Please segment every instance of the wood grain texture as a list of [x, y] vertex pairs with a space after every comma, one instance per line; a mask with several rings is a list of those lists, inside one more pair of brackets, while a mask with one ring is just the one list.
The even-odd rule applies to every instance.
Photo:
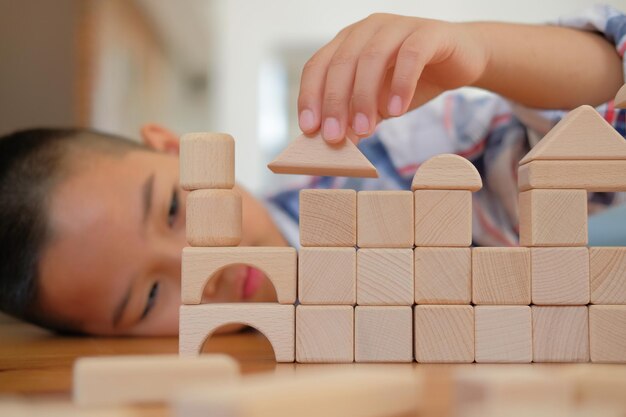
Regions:
[[531, 303], [531, 265], [530, 248], [480, 247], [472, 249], [472, 299], [475, 305], [527, 305]]
[[179, 344], [179, 353], [181, 357], [198, 356], [204, 343], [216, 329], [227, 324], [242, 324], [253, 327], [263, 334], [273, 346], [276, 362], [294, 362], [294, 341], [295, 309], [294, 305], [283, 305], [271, 303], [228, 303], [224, 304], [181, 305], [180, 309]]
[[180, 185], [184, 190], [207, 189], [230, 189], [234, 187], [235, 181], [235, 147], [234, 140], [231, 135], [220, 133], [189, 133], [182, 136], [180, 142]]
[[318, 134], [310, 137], [303, 135], [299, 136], [288, 145], [286, 149], [267, 166], [273, 173], [286, 174], [329, 176], [368, 177], [374, 178], [378, 177], [377, 170], [352, 142], [346, 139], [337, 144], [329, 144]]
[[85, 357], [79, 359], [74, 363], [73, 376], [73, 400], [75, 404], [82, 406], [122, 405], [156, 403], [165, 403], [172, 399], [175, 392], [183, 386], [201, 383], [206, 384], [227, 384], [239, 380], [239, 367], [236, 361], [227, 355], [213, 354], [194, 358], [182, 358], [178, 355], [148, 355]]
[[622, 109], [626, 109], [626, 84], [624, 84], [618, 91], [614, 99], [614, 104], [615, 108]]
[[342, 363], [353, 362], [354, 358], [354, 308], [350, 306], [313, 306], [297, 305], [296, 310], [296, 361], [300, 363]]
[[356, 306], [355, 311], [355, 362], [413, 362], [413, 312], [411, 307], [407, 306]]
[[589, 362], [589, 315], [587, 306], [532, 306], [533, 332], [533, 362]]
[[409, 191], [359, 191], [357, 195], [357, 245], [362, 248], [412, 248], [414, 241], [414, 220], [413, 193]]
[[188, 244], [192, 246], [208, 247], [213, 246], [236, 246], [241, 242], [242, 232], [242, 202], [240, 194], [232, 190], [207, 189], [191, 191], [187, 196], [186, 217], [186, 235]]
[[418, 190], [414, 192], [415, 198], [414, 204], [415, 208], [415, 246], [459, 247], [470, 246], [472, 241], [472, 196], [470, 191], [456, 190]]
[[474, 308], [470, 306], [432, 305], [417, 305], [414, 312], [415, 322], [415, 357], [417, 362], [428, 363], [470, 363], [474, 361]]
[[472, 297], [472, 279], [471, 248], [425, 248], [415, 248], [414, 255], [415, 279], [415, 303], [420, 304], [470, 304]]
[[585, 247], [577, 248], [531, 248], [532, 292], [532, 303], [538, 305], [587, 305], [590, 299], [589, 250]]
[[542, 189], [526, 191], [519, 194], [519, 216], [520, 244], [527, 247], [534, 246], [586, 246], [588, 241], [587, 224], [588, 213], [587, 208], [587, 192], [583, 190], [546, 190]]
[[355, 190], [301, 190], [299, 196], [300, 242], [302, 246], [332, 247], [343, 246], [355, 246], [357, 241], [357, 195]]
[[589, 307], [590, 351], [591, 361], [599, 363], [626, 363], [626, 306], [618, 305], [593, 305]]
[[590, 255], [590, 276], [591, 304], [619, 304], [626, 305], [626, 247], [589, 247]]
[[518, 172], [518, 187], [520, 191], [526, 191], [532, 189], [582, 189], [594, 192], [607, 192], [626, 191], [626, 161], [621, 160], [593, 161], [545, 161], [539, 160], [520, 166]]
[[402, 305], [409, 306], [413, 304], [414, 281], [413, 276], [413, 251], [409, 249], [359, 249], [357, 253], [357, 305]]
[[470, 161], [456, 154], [442, 154], [431, 158], [419, 166], [412, 181], [411, 189], [414, 191], [420, 189], [453, 190], [462, 190], [477, 191], [482, 188], [482, 181], [480, 175], [475, 167]]
[[231, 247], [199, 248], [187, 247], [183, 249], [182, 260], [181, 296], [183, 304], [200, 304], [205, 286], [210, 280], [219, 275], [220, 271], [227, 266], [242, 264], [254, 267], [262, 272], [272, 283], [276, 292], [278, 302], [282, 304], [293, 304], [296, 299], [297, 273], [297, 256], [295, 248], [283, 247]]
[[475, 359], [477, 363], [530, 363], [532, 359], [532, 329], [531, 308], [527, 306], [476, 306], [474, 310], [475, 314]]
[[352, 247], [342, 248], [305, 248], [300, 249], [298, 263], [299, 267], [298, 276], [298, 298], [301, 304], [333, 304], [354, 305], [356, 301], [356, 249]]

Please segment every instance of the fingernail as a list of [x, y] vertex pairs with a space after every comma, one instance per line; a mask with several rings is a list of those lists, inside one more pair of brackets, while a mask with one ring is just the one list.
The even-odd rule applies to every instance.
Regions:
[[370, 128], [369, 121], [366, 115], [362, 113], [356, 113], [353, 123], [353, 129], [355, 133], [360, 135], [368, 133]]
[[312, 111], [308, 109], [304, 109], [300, 114], [299, 119], [299, 123], [300, 127], [303, 131], [307, 131], [312, 130], [315, 126], [314, 127], [315, 122], [315, 118], [313, 113]]
[[402, 112], [402, 102], [401, 98], [397, 95], [394, 95], [390, 100], [388, 106], [388, 113], [392, 116], [399, 116]]
[[339, 124], [338, 119], [331, 117], [325, 119], [323, 127], [323, 135], [324, 139], [328, 141], [332, 141], [340, 139], [340, 128]]

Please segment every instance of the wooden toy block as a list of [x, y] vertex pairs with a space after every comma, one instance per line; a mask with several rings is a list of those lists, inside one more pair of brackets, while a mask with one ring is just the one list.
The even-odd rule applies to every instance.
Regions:
[[589, 287], [590, 278], [589, 273], [589, 250], [585, 247], [576, 247], [572, 248], [531, 248], [532, 292], [532, 303], [538, 305], [585, 305], [589, 303], [590, 296]]
[[203, 345], [213, 332], [224, 325], [231, 324], [242, 324], [253, 327], [264, 335], [272, 345], [277, 362], [294, 362], [294, 343], [295, 307], [291, 305], [283, 305], [271, 303], [228, 303], [225, 304], [181, 305], [180, 310], [179, 351], [181, 357], [195, 356], [199, 355]]
[[413, 251], [409, 249], [359, 249], [357, 253], [357, 283], [356, 287], [357, 295], [356, 302], [360, 305], [404, 305], [409, 306], [413, 304], [414, 281], [413, 276]]
[[588, 310], [587, 306], [532, 306], [533, 334], [533, 362], [589, 362], [589, 339]]
[[481, 247], [472, 249], [472, 297], [474, 304], [481, 305], [487, 304], [500, 305], [527, 305], [531, 303], [531, 265], [529, 248], [501, 247]]
[[356, 246], [357, 210], [357, 195], [355, 190], [301, 190], [299, 197], [300, 227], [300, 242], [302, 246], [332, 247], [343, 246]]
[[325, 176], [370, 177], [374, 178], [378, 177], [377, 170], [353, 143], [347, 139], [337, 144], [329, 144], [319, 134], [312, 136], [300, 135], [267, 166], [272, 172], [280, 174], [291, 174]]
[[415, 248], [414, 258], [415, 276], [415, 303], [420, 304], [470, 304], [472, 297], [472, 279], [471, 248], [425, 248]]
[[186, 236], [190, 246], [235, 246], [240, 243], [242, 234], [242, 202], [240, 194], [231, 190], [208, 189], [191, 191], [187, 197], [186, 224]]
[[413, 193], [409, 191], [362, 191], [357, 193], [357, 245], [362, 248], [412, 248], [414, 241], [414, 220]]
[[589, 249], [590, 253], [590, 274], [591, 304], [626, 304], [626, 247], [593, 247]]
[[518, 187], [521, 192], [533, 189], [582, 189], [594, 192], [605, 192], [626, 191], [626, 160], [612, 160], [602, 161], [598, 160], [578, 161], [549, 161], [537, 160], [519, 167], [518, 174]]
[[356, 306], [355, 311], [355, 362], [413, 362], [413, 328], [412, 308], [408, 306]]
[[476, 306], [474, 310], [475, 316], [475, 359], [477, 363], [529, 363], [532, 359], [532, 329], [531, 308], [527, 306]]
[[415, 198], [415, 246], [432, 246], [457, 247], [470, 246], [472, 241], [472, 197], [470, 191], [458, 190], [418, 190], [414, 192]]
[[482, 181], [480, 175], [472, 163], [466, 159], [458, 155], [452, 154], [442, 154], [429, 159], [420, 166], [413, 179], [411, 189], [414, 191], [420, 189], [453, 190], [462, 190], [477, 191], [482, 188]]
[[356, 249], [352, 247], [345, 248], [301, 248], [299, 255], [298, 287], [299, 301], [303, 304], [335, 304], [354, 305], [356, 301]]
[[414, 312], [415, 320], [415, 357], [417, 362], [428, 363], [470, 363], [474, 361], [474, 308], [470, 306], [432, 305], [417, 305]]
[[588, 241], [587, 228], [587, 192], [583, 190], [546, 190], [542, 189], [523, 192], [519, 194], [519, 215], [520, 245], [525, 246], [586, 246]]
[[624, 84], [619, 90], [616, 95], [614, 100], [614, 104], [615, 108], [622, 109], [626, 109], [626, 84]]
[[182, 273], [181, 294], [182, 304], [197, 304], [201, 302], [204, 289], [210, 280], [219, 275], [222, 269], [232, 265], [247, 265], [261, 271], [272, 283], [276, 292], [278, 302], [282, 304], [293, 304], [296, 299], [297, 271], [297, 255], [294, 248], [286, 247], [216, 247], [212, 248], [188, 247], [183, 249], [182, 260]]
[[590, 351], [591, 361], [599, 363], [626, 363], [626, 306], [618, 305], [591, 305], [589, 309]]
[[201, 383], [206, 384], [227, 384], [239, 380], [239, 367], [236, 361], [228, 356], [216, 354], [217, 355], [205, 355], [195, 358], [182, 358], [177, 355], [152, 355], [89, 357], [80, 358], [74, 363], [73, 374], [73, 403], [82, 406], [121, 405], [169, 402], [175, 392], [183, 386]]
[[354, 358], [354, 308], [350, 306], [313, 306], [297, 305], [296, 310], [296, 361], [302, 363], [340, 363], [353, 362]]
[[207, 189], [230, 189], [234, 187], [235, 181], [235, 149], [234, 140], [231, 135], [220, 133], [190, 133], [182, 136], [180, 143], [180, 185], [184, 190]]

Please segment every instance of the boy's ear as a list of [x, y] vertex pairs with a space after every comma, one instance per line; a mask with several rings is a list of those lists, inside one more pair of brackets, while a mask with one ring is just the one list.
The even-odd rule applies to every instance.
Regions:
[[142, 140], [145, 145], [158, 151], [178, 155], [179, 153], [179, 139], [177, 135], [168, 129], [158, 124], [148, 124], [141, 127], [141, 134]]

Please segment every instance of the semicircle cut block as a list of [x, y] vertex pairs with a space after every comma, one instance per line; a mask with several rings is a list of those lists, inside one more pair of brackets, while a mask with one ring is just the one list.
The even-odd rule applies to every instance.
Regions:
[[614, 104], [615, 108], [624, 109], [626, 109], [626, 84], [624, 84], [620, 89], [616, 95], [614, 100]]
[[480, 175], [474, 165], [466, 159], [458, 155], [452, 154], [442, 154], [429, 159], [420, 166], [413, 179], [411, 188], [413, 191], [421, 189], [454, 190], [462, 190], [477, 191], [482, 188], [482, 181]]
[[377, 178], [378, 174], [376, 169], [371, 163], [348, 138], [337, 144], [329, 144], [319, 134], [312, 136], [300, 135], [285, 148], [267, 167], [274, 173], [285, 174], [360, 177]]

